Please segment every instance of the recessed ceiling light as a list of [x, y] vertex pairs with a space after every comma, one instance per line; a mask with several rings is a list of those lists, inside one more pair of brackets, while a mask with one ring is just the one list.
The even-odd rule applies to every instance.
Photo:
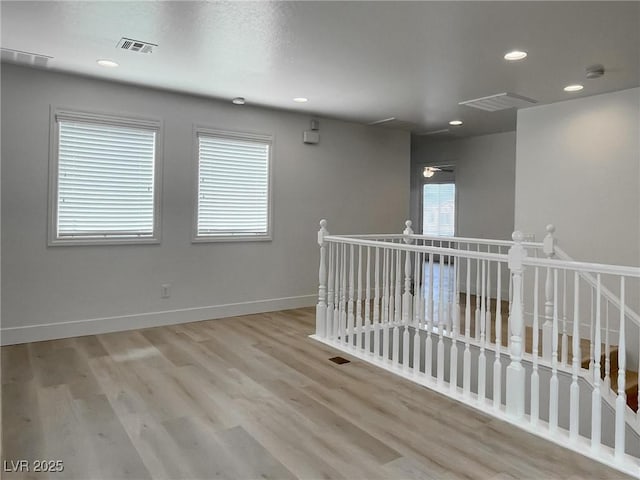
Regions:
[[565, 87], [564, 86], [564, 91], [569, 92], [576, 92], [581, 90], [584, 88], [583, 85], [579, 84], [573, 84]]
[[460, 126], [464, 123], [460, 120], [453, 120], [449, 122], [449, 125], [454, 126]]
[[97, 64], [103, 67], [114, 68], [119, 66], [120, 65], [116, 62], [112, 60], [104, 59], [99, 59], [98, 61], [97, 59]]
[[308, 100], [308, 98], [302, 97], [295, 97], [297, 98], [293, 98], [293, 101], [297, 103], [306, 103]]
[[504, 55], [504, 59], [510, 61], [515, 61], [523, 59], [527, 56], [527, 53], [523, 51], [515, 50], [510, 52], [509, 52]]
[[232, 99], [232, 103], [236, 105], [244, 105], [245, 103], [245, 101], [244, 97], [237, 97]]

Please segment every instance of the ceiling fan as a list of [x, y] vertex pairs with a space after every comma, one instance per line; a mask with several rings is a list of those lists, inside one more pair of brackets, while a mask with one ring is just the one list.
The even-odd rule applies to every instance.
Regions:
[[425, 178], [429, 178], [433, 177], [436, 173], [441, 172], [447, 172], [451, 173], [455, 170], [449, 168], [430, 166], [426, 166], [423, 171], [423, 175]]

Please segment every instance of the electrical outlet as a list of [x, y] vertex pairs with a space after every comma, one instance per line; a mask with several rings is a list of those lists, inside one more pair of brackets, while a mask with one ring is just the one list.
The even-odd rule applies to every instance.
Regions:
[[170, 289], [171, 285], [169, 284], [165, 284], [161, 285], [161, 298], [169, 298], [170, 296]]

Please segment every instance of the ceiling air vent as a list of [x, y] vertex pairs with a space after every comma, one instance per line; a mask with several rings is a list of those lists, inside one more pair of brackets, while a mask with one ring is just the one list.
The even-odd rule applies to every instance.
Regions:
[[157, 47], [157, 44], [150, 43], [123, 37], [117, 44], [117, 48], [139, 53], [152, 53], [154, 47]]
[[511, 93], [501, 93], [466, 101], [459, 102], [459, 105], [463, 105], [490, 112], [514, 108], [522, 108], [530, 106], [538, 103], [534, 100], [526, 97]]
[[28, 65], [43, 68], [47, 67], [49, 60], [54, 57], [43, 55], [11, 49], [1, 48], [1, 59], [3, 62], [7, 62]]
[[379, 120], [368, 123], [367, 125], [372, 126], [377, 126], [381, 127], [397, 129], [406, 130], [413, 130], [416, 126], [414, 123], [398, 119], [394, 117], [390, 117], [388, 118]]
[[451, 131], [448, 127], [443, 129], [429, 131], [425, 131], [416, 133], [416, 135], [421, 136], [445, 135], [451, 133]]

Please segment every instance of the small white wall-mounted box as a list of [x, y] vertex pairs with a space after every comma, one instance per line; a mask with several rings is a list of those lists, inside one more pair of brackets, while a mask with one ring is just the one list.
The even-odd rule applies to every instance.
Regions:
[[308, 131], [304, 131], [303, 136], [303, 142], [306, 144], [318, 144], [319, 142], [319, 131], [309, 130]]

